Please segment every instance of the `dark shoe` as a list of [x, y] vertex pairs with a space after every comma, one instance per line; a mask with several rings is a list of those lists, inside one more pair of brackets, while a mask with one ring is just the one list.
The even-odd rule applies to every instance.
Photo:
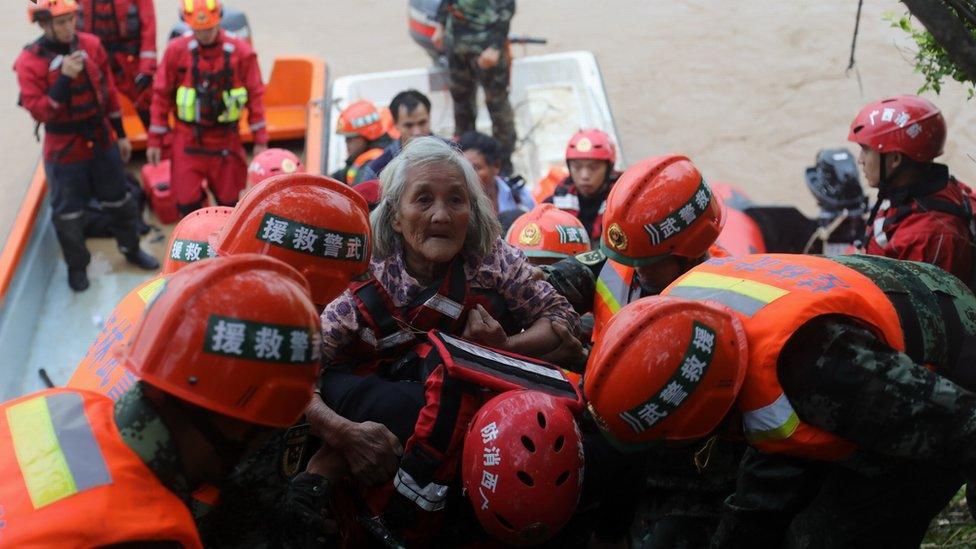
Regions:
[[126, 261], [140, 268], [146, 270], [157, 270], [160, 266], [159, 262], [153, 257], [140, 249], [135, 249], [137, 251], [125, 254]]
[[90, 283], [85, 269], [77, 270], [68, 270], [68, 284], [71, 289], [76, 292], [82, 292], [89, 288]]

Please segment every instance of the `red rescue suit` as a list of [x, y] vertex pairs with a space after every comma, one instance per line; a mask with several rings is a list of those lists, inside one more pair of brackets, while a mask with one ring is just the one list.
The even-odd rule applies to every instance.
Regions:
[[156, 43], [156, 24], [153, 0], [80, 0], [79, 29], [98, 36], [110, 57], [110, 63], [119, 91], [131, 100], [136, 109], [148, 113], [151, 101], [151, 85], [157, 62]]
[[869, 231], [866, 253], [897, 259], [917, 261], [936, 265], [967, 283], [971, 283], [973, 272], [975, 228], [973, 211], [976, 206], [976, 198], [970, 188], [949, 175], [947, 166], [932, 163], [923, 183], [891, 190], [881, 204], [874, 222]]
[[[20, 87], [20, 105], [29, 111], [38, 124], [44, 124], [43, 158], [45, 163], [53, 162], [63, 164], [92, 159], [94, 146], [100, 149], [114, 146], [115, 138], [109, 122], [121, 127], [121, 116], [115, 84], [109, 68], [108, 55], [95, 35], [79, 32], [72, 44], [56, 44], [42, 37], [24, 48], [14, 65]], [[85, 56], [85, 68], [77, 77], [69, 81], [61, 80], [61, 63], [67, 53], [81, 50]]]
[[176, 126], [174, 131], [171, 181], [179, 207], [184, 214], [201, 207], [204, 199], [202, 184], [205, 179], [220, 205], [234, 206], [246, 182], [247, 164], [238, 129], [242, 111], [246, 104], [248, 122], [256, 144], [267, 144], [269, 137], [266, 127], [263, 99], [264, 89], [256, 54], [247, 42], [227, 36], [221, 29], [213, 45], [202, 46], [191, 34], [174, 40], [168, 46], [154, 82], [148, 146], [161, 148], [164, 135], [170, 131], [168, 119], [171, 112], [176, 116]]

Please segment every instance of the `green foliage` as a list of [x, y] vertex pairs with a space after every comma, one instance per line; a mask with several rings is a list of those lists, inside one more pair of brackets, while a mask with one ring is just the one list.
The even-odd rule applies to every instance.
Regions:
[[[973, 83], [969, 81], [965, 73], [951, 60], [943, 46], [924, 28], [919, 29], [911, 24], [911, 14], [907, 13], [899, 17], [890, 13], [885, 15], [885, 20], [889, 21], [892, 27], [900, 29], [908, 34], [913, 40], [918, 48], [915, 54], [915, 72], [919, 73], [924, 77], [925, 81], [918, 91], [920, 93], [931, 90], [937, 94], [941, 92], [943, 81], [947, 77], [961, 83], [966, 87], [970, 100], [976, 95], [976, 88]], [[976, 29], [966, 21], [966, 27], [976, 39]]]

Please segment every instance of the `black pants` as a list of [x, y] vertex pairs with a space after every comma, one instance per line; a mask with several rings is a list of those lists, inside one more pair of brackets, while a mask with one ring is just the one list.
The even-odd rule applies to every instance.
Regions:
[[121, 252], [128, 254], [138, 249], [137, 221], [138, 210], [127, 189], [124, 168], [117, 145], [113, 142], [105, 147], [94, 149], [92, 159], [67, 163], [45, 162], [45, 172], [51, 195], [52, 219], [68, 268], [74, 270], [84, 269], [90, 261], [90, 255], [85, 244], [85, 209], [90, 200], [94, 199], [99, 202], [104, 212], [113, 217], [114, 234]]

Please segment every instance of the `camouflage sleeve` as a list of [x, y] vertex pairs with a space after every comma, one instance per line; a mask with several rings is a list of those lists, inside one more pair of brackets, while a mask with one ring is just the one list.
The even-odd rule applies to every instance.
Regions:
[[606, 259], [600, 252], [589, 252], [561, 260], [551, 265], [542, 267], [546, 277], [546, 281], [552, 285], [558, 293], [566, 297], [574, 309], [581, 315], [592, 311], [594, 301], [597, 276]]
[[890, 348], [864, 328], [844, 321], [832, 319], [812, 322], [800, 329], [782, 350], [778, 367], [780, 381], [790, 402], [801, 419], [853, 442], [861, 449], [899, 458], [947, 460], [951, 463], [970, 462], [976, 457], [976, 394], [915, 363], [906, 355]]

